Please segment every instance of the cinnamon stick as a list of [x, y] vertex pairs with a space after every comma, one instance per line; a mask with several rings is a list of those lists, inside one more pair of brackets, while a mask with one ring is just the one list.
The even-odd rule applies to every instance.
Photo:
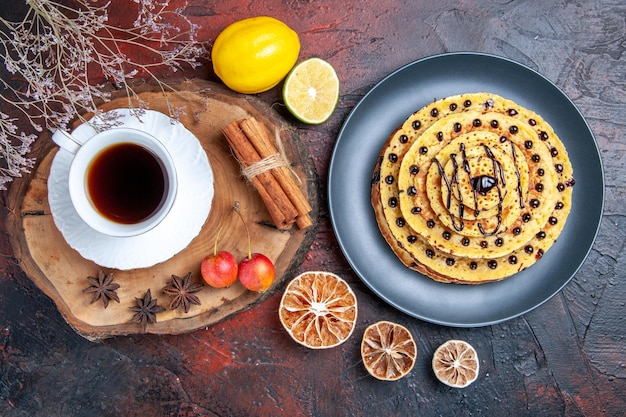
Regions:
[[[281, 229], [285, 229], [295, 222], [298, 216], [298, 212], [280, 185], [270, 172], [262, 172], [250, 179], [264, 202], [277, 228]], [[246, 168], [262, 159], [256, 150], [242, 130], [238, 122], [233, 122], [224, 128], [223, 132], [231, 148], [242, 167]]]
[[[273, 169], [272, 173], [298, 212], [296, 220], [298, 227], [302, 229], [311, 226], [312, 223], [308, 213], [312, 210], [311, 206], [294, 179], [292, 173], [287, 166], [280, 166]], [[253, 117], [248, 119], [243, 120], [239, 124], [243, 131], [262, 159], [270, 157], [278, 153], [263, 123], [259, 122]]]

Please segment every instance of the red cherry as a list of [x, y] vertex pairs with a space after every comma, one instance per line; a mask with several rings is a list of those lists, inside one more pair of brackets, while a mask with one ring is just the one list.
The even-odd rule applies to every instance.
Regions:
[[210, 286], [216, 288], [222, 288], [230, 286], [236, 281], [238, 272], [238, 266], [235, 258], [230, 252], [224, 251], [219, 252], [205, 257], [201, 264], [201, 274], [205, 282]]
[[248, 290], [263, 292], [270, 288], [274, 280], [275, 274], [275, 268], [271, 260], [264, 255], [259, 253], [254, 253], [240, 262], [239, 267], [239, 280]]

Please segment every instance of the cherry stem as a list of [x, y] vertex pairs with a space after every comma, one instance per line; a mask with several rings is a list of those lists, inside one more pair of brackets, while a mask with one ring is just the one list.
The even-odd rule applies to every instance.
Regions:
[[[220, 235], [225, 225], [225, 222], [227, 218], [227, 216], [221, 220], [218, 231], [217, 232], [214, 243], [214, 255], [217, 255], [217, 249], [219, 238]], [[235, 201], [233, 205], [232, 210], [238, 212], [239, 205], [239, 201]]]
[[214, 255], [218, 254], [217, 253], [217, 248], [219, 237], [224, 226], [224, 218], [221, 222], [220, 226], [216, 235], [214, 243]]
[[251, 241], [249, 229], [239, 210], [239, 202], [237, 201], [236, 200], [233, 206], [233, 209], [238, 215], [245, 227], [247, 235], [248, 243], [248, 259], [251, 259], [252, 255], [251, 250]]

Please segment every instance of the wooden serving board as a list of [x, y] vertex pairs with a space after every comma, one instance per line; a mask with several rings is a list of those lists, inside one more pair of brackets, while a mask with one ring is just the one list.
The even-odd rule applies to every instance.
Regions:
[[[166, 311], [157, 314], [157, 322], [148, 324], [145, 332], [159, 334], [180, 334], [207, 326], [253, 306], [283, 286], [303, 260], [315, 236], [317, 210], [317, 179], [313, 164], [306, 149], [299, 144], [295, 131], [264, 103], [252, 97], [239, 95], [212, 83], [196, 80], [178, 85], [178, 92], [165, 95], [148, 86], [139, 95], [152, 109], [168, 114], [167, 105], [186, 106], [187, 110], [179, 119], [198, 138], [207, 154], [215, 177], [215, 195], [209, 215], [199, 234], [184, 250], [168, 260], [148, 268], [128, 270], [108, 270], [86, 259], [68, 245], [54, 223], [48, 202], [47, 181], [52, 161], [58, 149], [47, 132], [40, 137], [33, 152], [38, 162], [31, 175], [16, 180], [11, 186], [9, 197], [14, 207], [6, 222], [14, 252], [24, 271], [40, 289], [52, 299], [65, 319], [79, 334], [90, 340], [143, 332], [140, 324], [130, 323], [136, 298], [142, 298], [148, 289]], [[273, 224], [270, 216], [254, 187], [241, 178], [239, 163], [232, 155], [221, 129], [233, 121], [249, 117], [262, 121], [270, 131], [277, 129], [282, 139], [286, 155], [302, 183], [302, 188], [313, 208], [311, 216], [315, 226], [300, 231], [295, 225], [289, 230], [278, 230]], [[170, 297], [161, 290], [170, 283], [172, 275], [183, 277], [191, 271], [194, 282], [202, 283], [200, 265], [203, 258], [212, 253], [217, 230], [224, 223], [217, 250], [229, 250], [239, 261], [247, 255], [247, 237], [244, 224], [232, 210], [235, 201], [239, 201], [241, 213], [246, 221], [251, 235], [252, 251], [264, 253], [275, 263], [276, 279], [272, 287], [265, 293], [247, 291], [239, 282], [226, 289], [215, 289], [205, 285], [198, 295], [202, 305], [192, 305], [189, 313], [169, 309]], [[99, 269], [112, 274], [120, 287], [117, 291], [121, 303], [111, 301], [105, 310], [101, 300], [91, 304], [91, 295], [82, 291], [89, 286], [88, 276], [97, 277]], [[103, 111], [128, 106], [127, 97], [118, 97], [102, 105]]]

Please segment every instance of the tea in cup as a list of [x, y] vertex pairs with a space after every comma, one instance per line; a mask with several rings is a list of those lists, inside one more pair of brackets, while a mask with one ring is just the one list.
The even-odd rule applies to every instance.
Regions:
[[177, 177], [174, 162], [167, 149], [156, 137], [137, 129], [119, 127], [96, 133], [85, 140], [63, 131], [56, 131], [51, 138], [64, 150], [73, 154], [69, 170], [69, 193], [72, 204], [78, 214], [86, 224], [97, 231], [110, 236], [123, 237], [135, 236], [149, 231], [165, 219], [175, 201], [177, 190]]

